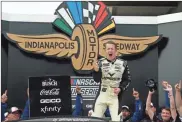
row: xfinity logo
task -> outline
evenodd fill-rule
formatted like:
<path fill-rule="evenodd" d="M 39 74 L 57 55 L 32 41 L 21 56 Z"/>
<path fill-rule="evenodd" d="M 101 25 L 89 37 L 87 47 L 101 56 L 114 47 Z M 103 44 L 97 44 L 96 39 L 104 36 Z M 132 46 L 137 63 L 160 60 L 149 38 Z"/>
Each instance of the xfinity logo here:
<path fill-rule="evenodd" d="M 61 99 L 59 98 L 55 99 L 42 99 L 41 98 L 40 103 L 60 103 L 61 101 Z"/>
<path fill-rule="evenodd" d="M 50 112 L 55 112 L 59 113 L 61 109 L 61 107 L 56 107 L 58 106 L 50 107 L 46 106 L 43 108 L 41 108 L 41 112 L 45 113 Z"/>

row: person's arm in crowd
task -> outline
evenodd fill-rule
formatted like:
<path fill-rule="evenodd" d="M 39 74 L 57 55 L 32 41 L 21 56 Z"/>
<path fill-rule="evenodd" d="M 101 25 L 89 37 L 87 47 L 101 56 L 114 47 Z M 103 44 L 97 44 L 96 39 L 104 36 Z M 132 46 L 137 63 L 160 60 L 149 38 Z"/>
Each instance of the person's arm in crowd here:
<path fill-rule="evenodd" d="M 168 97 L 169 92 L 168 91 L 164 91 L 165 93 L 165 107 L 170 108 L 170 104 L 169 95 Z M 166 89 L 168 84 L 168 82 L 166 81 L 162 81 L 162 85 L 164 89 Z"/>
<path fill-rule="evenodd" d="M 81 115 L 82 109 L 82 104 L 83 102 L 82 101 L 81 90 L 77 85 L 76 89 L 77 93 L 76 102 L 75 109 L 72 114 L 73 116 L 77 116 Z"/>
<path fill-rule="evenodd" d="M 27 88 L 27 94 L 28 100 L 26 102 L 23 112 L 21 116 L 21 119 L 24 120 L 29 119 L 29 113 L 30 115 L 29 111 L 30 112 L 29 106 L 30 106 L 29 93 L 29 88 Z"/>
<path fill-rule="evenodd" d="M 170 108 L 170 100 L 168 94 L 170 93 L 167 91 L 165 91 L 165 107 Z"/>
<path fill-rule="evenodd" d="M 176 120 L 177 114 L 175 104 L 173 93 L 172 86 L 169 84 L 168 84 L 166 89 L 164 89 L 164 90 L 169 92 L 170 104 L 171 115 L 174 120 Z"/>
<path fill-rule="evenodd" d="M 30 103 L 29 98 L 26 102 L 23 112 L 21 118 L 23 120 L 29 119 L 29 109 L 30 111 L 29 107 Z"/>
<path fill-rule="evenodd" d="M 101 71 L 101 67 L 100 69 L 101 65 L 101 61 L 97 61 L 99 62 L 95 62 L 93 66 L 93 73 L 92 71 L 94 81 L 98 83 L 99 82 L 101 82 L 102 72 Z M 99 66 L 100 66 L 100 67 L 99 68 Z"/>
<path fill-rule="evenodd" d="M 179 115 L 182 116 L 182 105 L 181 92 L 181 84 L 182 86 L 181 81 L 182 83 L 181 79 L 179 83 L 175 85 L 175 97 L 176 105 Z"/>
<path fill-rule="evenodd" d="M 151 102 L 152 96 L 154 92 L 155 91 L 150 92 L 152 91 L 149 91 L 146 103 L 146 111 L 147 111 L 149 116 L 151 120 L 153 120 L 154 114 L 154 113 L 151 108 Z"/>
<path fill-rule="evenodd" d="M 120 86 L 119 87 L 121 92 L 126 90 L 129 86 L 131 82 L 131 77 L 129 68 L 126 61 L 125 60 L 124 66 L 125 64 L 125 69 L 122 77 L 122 81 L 120 82 Z"/>
<path fill-rule="evenodd" d="M 133 95 L 135 99 L 135 112 L 133 114 L 132 118 L 132 122 L 138 122 L 142 119 L 143 115 L 143 111 L 142 102 L 139 98 L 139 94 L 137 90 L 136 92 L 134 88 L 133 89 Z"/>
<path fill-rule="evenodd" d="M 5 117 L 4 118 L 4 114 L 6 111 L 7 107 L 7 103 L 6 103 L 8 99 L 7 94 L 7 89 L 5 92 L 1 97 L 1 121 L 4 121 Z"/>

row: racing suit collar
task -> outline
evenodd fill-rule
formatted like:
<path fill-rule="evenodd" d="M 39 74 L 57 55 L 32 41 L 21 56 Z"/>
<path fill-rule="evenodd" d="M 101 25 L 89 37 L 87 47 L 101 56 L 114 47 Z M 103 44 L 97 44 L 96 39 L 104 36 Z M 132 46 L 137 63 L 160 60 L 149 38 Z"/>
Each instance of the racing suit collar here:
<path fill-rule="evenodd" d="M 107 61 L 111 63 L 113 63 L 117 60 L 117 56 L 113 61 L 109 60 L 106 58 Z"/>

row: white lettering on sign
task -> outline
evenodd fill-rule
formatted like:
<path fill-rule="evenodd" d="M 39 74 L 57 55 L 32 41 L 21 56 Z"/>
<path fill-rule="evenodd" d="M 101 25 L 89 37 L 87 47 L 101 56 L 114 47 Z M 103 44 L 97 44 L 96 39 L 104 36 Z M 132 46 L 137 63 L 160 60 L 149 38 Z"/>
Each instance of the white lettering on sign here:
<path fill-rule="evenodd" d="M 48 90 L 42 89 L 40 92 L 41 97 L 43 95 L 59 95 L 59 90 L 61 89 L 57 88 L 52 88 L 54 89 Z"/>
<path fill-rule="evenodd" d="M 93 80 L 95 79 L 77 79 L 77 84 L 80 85 L 90 85 L 88 86 L 92 85 L 96 85 L 96 86 L 100 84 L 100 82 L 98 83 Z"/>
<path fill-rule="evenodd" d="M 50 107 L 46 106 L 43 108 L 41 108 L 41 112 L 45 113 L 50 112 L 55 112 L 59 113 L 61 109 L 61 107 L 56 107 L 58 106 Z"/>
<path fill-rule="evenodd" d="M 61 101 L 61 99 L 59 98 L 55 99 L 40 99 L 40 103 L 60 103 Z"/>
<path fill-rule="evenodd" d="M 100 88 L 93 88 L 89 87 L 88 89 L 85 85 L 85 87 L 81 87 L 81 92 L 84 98 L 84 96 L 91 96 L 95 97 L 99 89 Z M 76 90 L 75 88 L 71 88 L 72 94 L 72 96 L 76 96 L 77 95 Z"/>
<path fill-rule="evenodd" d="M 57 81 L 54 80 L 50 78 L 47 80 L 42 81 L 42 86 L 57 86 L 57 84 L 58 86 Z"/>
<path fill-rule="evenodd" d="M 89 104 L 88 104 L 87 103 L 86 108 L 92 108 L 94 106 Z"/>
<path fill-rule="evenodd" d="M 76 90 L 76 85 L 78 85 L 81 89 L 81 93 L 84 101 L 85 100 L 95 100 L 95 98 L 98 92 L 99 88 L 100 82 L 99 83 L 95 82 L 93 78 L 91 77 L 71 77 L 71 86 L 72 100 L 75 100 L 77 95 Z"/>
<path fill-rule="evenodd" d="M 72 108 L 75 108 L 75 105 L 72 105 Z"/>

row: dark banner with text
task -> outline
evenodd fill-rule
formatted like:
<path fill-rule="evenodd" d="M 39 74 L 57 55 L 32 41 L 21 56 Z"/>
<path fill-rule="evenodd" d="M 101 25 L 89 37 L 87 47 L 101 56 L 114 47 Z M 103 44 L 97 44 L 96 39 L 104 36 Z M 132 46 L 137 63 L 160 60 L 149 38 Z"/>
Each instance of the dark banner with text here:
<path fill-rule="evenodd" d="M 70 82 L 70 77 L 68 76 L 44 76 L 42 77 L 29 77 L 29 83 L 30 101 L 30 117 L 48 116 L 63 115 L 70 115 L 71 113 L 71 95 Z"/>
<path fill-rule="evenodd" d="M 75 103 L 77 94 L 76 91 L 76 85 L 77 85 L 81 88 L 81 92 L 83 100 L 83 106 L 84 114 L 87 114 L 87 111 L 91 109 L 92 109 L 97 93 L 98 92 L 100 83 L 96 83 L 93 78 L 94 77 L 82 77 L 72 76 L 71 79 L 71 84 L 72 100 L 72 109 L 75 109 Z"/>

